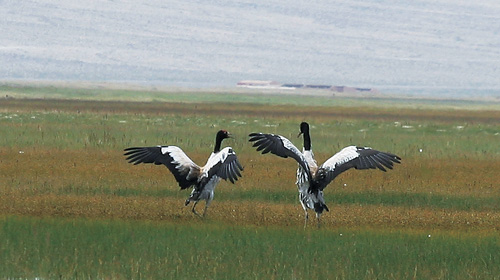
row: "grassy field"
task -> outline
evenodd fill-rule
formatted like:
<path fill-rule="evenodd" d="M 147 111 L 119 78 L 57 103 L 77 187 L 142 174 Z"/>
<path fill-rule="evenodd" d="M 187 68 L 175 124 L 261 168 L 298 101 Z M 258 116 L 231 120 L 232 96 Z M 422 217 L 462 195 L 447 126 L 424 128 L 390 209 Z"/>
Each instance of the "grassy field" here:
<path fill-rule="evenodd" d="M 304 107 L 293 106 L 299 96 L 287 101 L 267 100 L 269 104 L 223 94 L 225 103 L 202 102 L 201 93 L 169 99 L 174 93 L 160 97 L 141 93 L 161 102 L 139 102 L 126 98 L 122 91 L 94 91 L 90 97 L 83 91 L 50 88 L 34 89 L 4 88 L 2 94 L 17 97 L 0 100 L 0 239 L 0 259 L 0 277 L 17 279 L 90 278 L 126 279 L 202 278 L 217 279 L 301 279 L 306 277 L 336 279 L 500 279 L 500 261 L 500 110 L 493 106 L 473 104 L 473 110 L 454 104 L 397 105 L 401 101 L 391 101 L 393 106 L 382 105 L 387 101 L 369 100 L 361 106 L 347 98 L 330 104 L 316 100 Z M 260 131 L 283 134 L 300 147 L 302 140 L 296 138 L 299 123 L 305 119 L 310 123 L 316 157 L 321 162 L 346 145 L 364 145 L 398 154 L 404 161 L 387 173 L 375 171 L 350 171 L 339 176 L 326 190 L 325 195 L 330 211 L 323 216 L 323 229 L 317 230 L 311 221 L 309 229 L 303 230 L 303 212 L 297 198 L 294 161 L 257 153 L 248 142 L 247 133 Z M 180 190 L 166 168 L 152 165 L 130 165 L 124 160 L 123 149 L 130 146 L 168 144 L 181 146 L 196 163 L 203 164 L 211 151 L 216 131 L 225 128 L 235 136 L 224 144 L 233 146 L 245 168 L 242 178 L 234 185 L 224 182 L 219 185 L 205 221 L 195 217 L 183 203 L 189 192 Z"/>
<path fill-rule="evenodd" d="M 143 279 L 303 279 L 307 277 L 313 279 L 495 279 L 500 273 L 498 236 L 481 234 L 451 234 L 437 231 L 430 234 L 406 231 L 337 229 L 305 231 L 293 228 L 252 226 L 227 226 L 206 221 L 187 224 L 157 223 L 142 221 L 110 221 L 79 219 L 43 219 L 10 217 L 1 220 L 4 241 L 0 245 L 0 255 L 4 261 L 0 273 L 15 278 L 79 279 L 84 278 Z"/>

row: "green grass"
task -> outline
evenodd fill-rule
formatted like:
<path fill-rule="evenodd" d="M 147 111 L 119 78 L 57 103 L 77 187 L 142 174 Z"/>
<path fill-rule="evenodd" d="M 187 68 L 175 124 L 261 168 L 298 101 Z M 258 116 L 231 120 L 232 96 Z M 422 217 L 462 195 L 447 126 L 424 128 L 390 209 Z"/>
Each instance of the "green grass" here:
<path fill-rule="evenodd" d="M 53 219 L 9 217 L 0 219 L 0 252 L 3 264 L 0 268 L 0 275 L 9 278 L 74 279 L 78 278 L 151 279 L 336 279 L 494 279 L 500 275 L 500 239 L 494 235 L 480 236 L 463 234 L 431 232 L 410 233 L 394 231 L 339 229 L 332 231 L 306 231 L 295 229 L 236 227 L 207 223 L 196 225 L 183 225 L 166 223 Z"/>
<path fill-rule="evenodd" d="M 238 116 L 221 118 L 217 116 L 191 116 L 173 115 L 153 116 L 121 113 L 107 114 L 60 112 L 8 112 L 0 114 L 0 132 L 3 136 L 0 140 L 0 146 L 22 148 L 29 147 L 88 148 L 118 149 L 132 145 L 150 145 L 176 143 L 186 149 L 199 150 L 211 145 L 214 132 L 219 128 L 229 129 L 236 137 L 228 142 L 236 148 L 248 150 L 247 137 L 248 133 L 258 131 L 283 134 L 299 146 L 301 140 L 296 138 L 297 120 L 284 118 L 270 120 L 245 116 Z M 402 123 L 391 121 L 344 120 L 340 121 L 333 120 L 316 122 L 311 121 L 314 140 L 313 144 L 316 154 L 332 154 L 347 145 L 353 144 L 370 146 L 392 151 L 405 158 L 422 156 L 427 157 L 463 157 L 468 155 L 499 156 L 500 152 L 497 144 L 500 138 L 500 123 L 485 124 L 449 123 L 440 124 L 433 121 L 419 121 Z M 194 134 L 199 135 L 193 143 L 189 142 Z"/>

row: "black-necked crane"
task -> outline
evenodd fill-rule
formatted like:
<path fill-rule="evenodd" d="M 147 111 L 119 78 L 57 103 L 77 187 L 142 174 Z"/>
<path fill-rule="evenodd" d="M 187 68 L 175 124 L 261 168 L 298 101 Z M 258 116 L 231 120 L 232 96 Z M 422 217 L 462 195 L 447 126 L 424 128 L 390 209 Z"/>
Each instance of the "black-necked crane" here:
<path fill-rule="evenodd" d="M 174 176 L 181 189 L 194 188 L 185 203 L 186 207 L 192 201 L 194 201 L 192 212 L 201 217 L 205 216 L 207 209 L 214 197 L 214 191 L 221 178 L 229 181 L 234 184 L 241 175 L 243 168 L 239 162 L 234 150 L 230 147 L 221 148 L 221 144 L 224 139 L 230 138 L 230 134 L 225 130 L 219 130 L 216 135 L 215 147 L 209 158 L 204 166 L 200 166 L 193 162 L 185 153 L 182 149 L 176 146 L 164 146 L 160 145 L 152 147 L 133 147 L 124 149 L 127 161 L 136 165 L 142 163 L 153 163 L 157 165 L 165 165 Z M 205 207 L 202 215 L 197 214 L 195 208 L 200 200 L 205 200 Z"/>
<path fill-rule="evenodd" d="M 324 162 L 322 165 L 318 166 L 311 148 L 311 140 L 308 123 L 302 122 L 300 125 L 300 132 L 298 136 L 303 135 L 303 150 L 302 152 L 288 139 L 280 135 L 260 133 L 253 133 L 249 134 L 249 140 L 258 151 L 262 151 L 262 154 L 271 153 L 284 158 L 290 157 L 296 160 L 299 166 L 297 170 L 297 179 L 296 183 L 298 188 L 300 202 L 305 212 L 305 222 L 304 227 L 306 227 L 308 219 L 308 209 L 313 209 L 316 214 L 318 226 L 320 226 L 320 217 L 324 210 L 329 211 L 324 199 L 323 191 L 327 186 L 331 182 L 340 174 L 352 168 L 360 170 L 367 169 L 379 169 L 385 172 L 387 168 L 392 170 L 394 163 L 400 163 L 401 158 L 396 155 L 390 153 L 378 151 L 368 147 L 351 146 L 347 146 Z"/>

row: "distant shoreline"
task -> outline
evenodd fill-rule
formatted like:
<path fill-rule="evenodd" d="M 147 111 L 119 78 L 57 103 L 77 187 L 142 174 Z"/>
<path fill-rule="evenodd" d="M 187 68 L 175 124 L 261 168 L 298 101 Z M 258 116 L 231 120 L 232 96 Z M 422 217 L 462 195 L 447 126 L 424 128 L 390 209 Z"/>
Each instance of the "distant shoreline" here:
<path fill-rule="evenodd" d="M 328 89 L 319 89 L 299 88 L 295 89 L 287 88 L 245 87 L 232 86 L 208 87 L 187 87 L 151 84 L 134 81 L 129 82 L 121 81 L 74 81 L 52 80 L 36 80 L 6 79 L 0 81 L 0 86 L 17 87 L 53 87 L 60 88 L 93 89 L 126 90 L 153 92 L 178 92 L 187 93 L 191 92 L 200 93 L 204 92 L 211 93 L 237 93 L 267 95 L 282 95 L 305 96 L 334 97 L 355 98 L 390 99 L 413 100 L 460 101 L 476 101 L 500 103 L 500 91 L 498 95 L 485 95 L 465 96 L 458 94 L 454 96 L 446 95 L 435 96 L 428 93 L 410 93 L 406 92 L 398 93 L 388 93 L 383 90 L 379 90 L 372 92 L 339 92 Z"/>

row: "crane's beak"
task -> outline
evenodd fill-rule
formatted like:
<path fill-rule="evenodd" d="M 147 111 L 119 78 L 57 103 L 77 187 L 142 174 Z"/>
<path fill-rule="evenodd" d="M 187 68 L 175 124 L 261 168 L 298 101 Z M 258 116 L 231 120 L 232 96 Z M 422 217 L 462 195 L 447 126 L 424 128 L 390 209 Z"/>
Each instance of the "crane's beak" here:
<path fill-rule="evenodd" d="M 304 133 L 300 132 L 299 133 L 297 136 L 297 138 L 301 136 L 301 135 Z"/>

